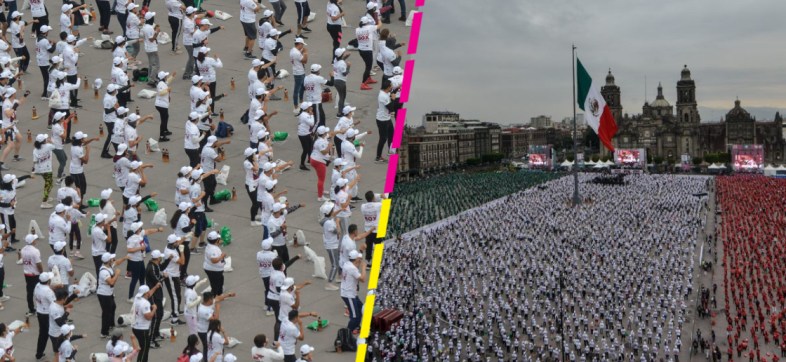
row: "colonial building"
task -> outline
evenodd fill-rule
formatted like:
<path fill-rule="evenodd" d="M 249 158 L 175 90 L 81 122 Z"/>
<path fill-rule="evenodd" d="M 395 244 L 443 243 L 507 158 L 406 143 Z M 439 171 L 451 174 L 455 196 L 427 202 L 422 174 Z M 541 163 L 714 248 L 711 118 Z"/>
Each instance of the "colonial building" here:
<path fill-rule="evenodd" d="M 681 77 L 676 86 L 677 94 L 677 103 L 673 106 L 664 98 L 662 85 L 658 85 L 657 97 L 652 103 L 644 102 L 641 114 L 629 116 L 623 114 L 620 89 L 615 83 L 615 79 L 610 70 L 606 78 L 606 84 L 601 91 L 614 116 L 618 126 L 618 131 L 613 141 L 615 148 L 646 148 L 648 155 L 658 156 L 675 163 L 684 153 L 694 157 L 701 157 L 709 153 L 720 153 L 729 152 L 729 146 L 733 144 L 763 144 L 765 149 L 765 163 L 783 163 L 784 150 L 786 143 L 782 132 L 783 122 L 780 115 L 776 114 L 773 121 L 758 122 L 741 105 L 740 101 L 736 100 L 733 107 L 719 123 L 701 123 L 696 98 L 696 85 L 687 66 L 681 70 Z"/>

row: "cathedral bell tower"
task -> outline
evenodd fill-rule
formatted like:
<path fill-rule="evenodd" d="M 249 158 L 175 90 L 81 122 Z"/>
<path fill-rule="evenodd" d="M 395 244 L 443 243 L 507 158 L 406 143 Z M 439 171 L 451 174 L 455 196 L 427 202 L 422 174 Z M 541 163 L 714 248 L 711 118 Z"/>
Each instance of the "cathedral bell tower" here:
<path fill-rule="evenodd" d="M 681 72 L 681 78 L 677 83 L 676 91 L 677 89 L 676 116 L 679 123 L 700 123 L 700 116 L 697 108 L 696 95 L 696 87 L 695 82 L 691 78 L 690 70 L 689 70 L 686 64 Z"/>
<path fill-rule="evenodd" d="M 622 109 L 620 87 L 615 84 L 615 80 L 610 68 L 606 80 L 606 84 L 601 89 L 601 93 L 609 108 L 617 124 L 619 124 L 622 118 L 622 114 L 623 108 Z"/>

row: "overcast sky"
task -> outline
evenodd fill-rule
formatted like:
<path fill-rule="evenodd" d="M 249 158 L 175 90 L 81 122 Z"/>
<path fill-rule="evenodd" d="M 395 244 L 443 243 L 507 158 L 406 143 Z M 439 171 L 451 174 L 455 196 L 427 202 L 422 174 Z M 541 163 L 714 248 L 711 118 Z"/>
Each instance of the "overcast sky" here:
<path fill-rule="evenodd" d="M 676 98 L 675 88 L 683 65 L 687 64 L 697 85 L 698 106 L 729 109 L 738 95 L 744 106 L 786 108 L 786 27 L 783 22 L 786 2 L 781 0 L 739 1 L 720 0 L 678 1 L 590 1 L 444 0 L 426 2 L 409 109 L 410 124 L 419 125 L 423 114 L 432 110 L 450 110 L 460 113 L 463 118 L 506 123 L 521 122 L 540 114 L 551 115 L 555 121 L 572 114 L 571 42 L 576 42 L 579 58 L 595 80 L 603 82 L 610 67 L 621 89 L 624 113 L 640 113 L 645 97 L 645 75 L 647 79 L 647 99 L 653 101 L 659 81 L 663 83 L 665 97 L 673 106 Z"/>

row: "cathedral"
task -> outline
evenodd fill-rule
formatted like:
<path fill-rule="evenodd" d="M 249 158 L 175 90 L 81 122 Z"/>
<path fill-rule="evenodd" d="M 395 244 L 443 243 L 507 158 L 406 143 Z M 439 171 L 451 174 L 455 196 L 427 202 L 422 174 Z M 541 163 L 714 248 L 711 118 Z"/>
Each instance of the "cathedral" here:
<path fill-rule="evenodd" d="M 676 84 L 677 98 L 674 107 L 663 97 L 663 87 L 659 84 L 656 98 L 652 103 L 644 102 L 641 114 L 629 116 L 623 113 L 621 102 L 621 93 L 610 70 L 606 78 L 606 83 L 601 92 L 609 107 L 618 126 L 618 131 L 613 140 L 614 148 L 645 148 L 652 157 L 661 157 L 673 164 L 679 162 L 682 155 L 686 154 L 692 157 L 702 157 L 709 153 L 728 153 L 733 144 L 759 144 L 764 146 L 766 164 L 782 164 L 786 143 L 783 130 L 783 120 L 777 112 L 773 121 L 759 122 L 742 107 L 740 100 L 736 100 L 733 107 L 719 123 L 701 123 L 696 100 L 696 85 L 686 64 L 681 73 L 681 78 Z"/>

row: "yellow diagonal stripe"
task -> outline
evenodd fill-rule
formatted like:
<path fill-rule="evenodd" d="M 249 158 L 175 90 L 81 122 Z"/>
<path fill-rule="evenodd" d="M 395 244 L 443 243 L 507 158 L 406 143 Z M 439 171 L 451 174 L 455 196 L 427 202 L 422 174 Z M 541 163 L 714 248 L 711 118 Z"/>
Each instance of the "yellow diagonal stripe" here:
<path fill-rule="evenodd" d="M 367 338 L 369 334 L 371 321 L 373 315 L 375 298 L 375 294 L 371 294 L 366 297 L 363 316 L 362 317 L 361 330 L 360 328 L 359 338 Z"/>
<path fill-rule="evenodd" d="M 377 238 L 383 238 L 386 236 L 386 232 L 391 202 L 390 198 L 382 200 L 382 205 L 380 213 L 380 217 L 378 222 L 377 233 Z"/>
<path fill-rule="evenodd" d="M 366 342 L 362 344 L 358 344 L 357 347 L 356 362 L 364 362 L 365 360 L 367 346 Z"/>
<path fill-rule="evenodd" d="M 368 290 L 373 290 L 377 288 L 378 280 L 381 268 L 381 264 L 383 256 L 384 248 L 384 243 L 374 245 L 373 255 L 368 285 Z"/>

